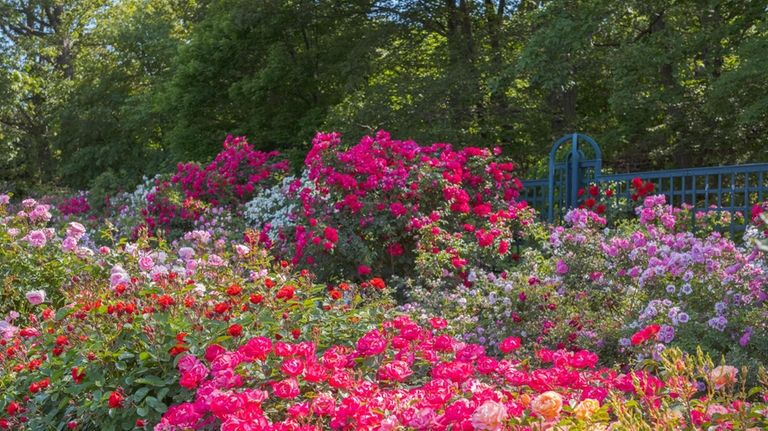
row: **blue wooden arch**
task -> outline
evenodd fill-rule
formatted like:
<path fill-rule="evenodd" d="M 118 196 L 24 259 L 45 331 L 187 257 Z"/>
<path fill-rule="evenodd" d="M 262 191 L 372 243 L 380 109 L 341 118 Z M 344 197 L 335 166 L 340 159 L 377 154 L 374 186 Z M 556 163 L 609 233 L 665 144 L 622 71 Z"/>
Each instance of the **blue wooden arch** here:
<path fill-rule="evenodd" d="M 596 179 L 600 177 L 602 166 L 602 151 L 594 139 L 584 134 L 575 133 L 564 136 L 555 141 L 549 153 L 548 168 L 548 192 L 547 219 L 554 220 L 556 208 L 571 208 L 577 205 L 578 195 L 578 190 L 583 182 L 589 177 Z M 564 160 L 558 161 L 559 150 L 569 143 L 570 147 Z M 593 155 L 589 158 L 583 149 L 586 144 Z"/>

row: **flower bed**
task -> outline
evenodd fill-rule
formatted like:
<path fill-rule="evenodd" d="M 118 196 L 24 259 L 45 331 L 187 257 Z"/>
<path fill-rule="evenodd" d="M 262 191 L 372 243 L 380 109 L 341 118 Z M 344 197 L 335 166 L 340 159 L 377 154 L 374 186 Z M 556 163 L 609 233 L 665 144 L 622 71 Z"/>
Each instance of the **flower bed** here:
<path fill-rule="evenodd" d="M 257 152 L 241 138 L 228 138 L 223 152 L 208 165 L 181 164 L 174 176 L 151 179 L 133 193 L 112 198 L 107 215 L 94 213 L 82 193 L 55 206 L 29 199 L 17 203 L 0 194 L 0 429 L 312 430 L 484 430 L 763 429 L 767 426 L 766 269 L 762 240 L 764 203 L 753 210 L 754 227 L 740 243 L 717 233 L 716 220 L 702 216 L 694 236 L 686 208 L 671 208 L 644 182 L 636 181 L 636 217 L 606 222 L 605 217 L 626 209 L 600 206 L 608 191 L 585 189 L 583 207 L 570 212 L 563 227 L 537 223 L 534 212 L 516 198 L 520 187 L 511 164 L 495 150 L 472 148 L 456 150 L 445 144 L 423 146 L 379 133 L 345 149 L 338 134 L 317 134 L 300 178 L 289 177 L 276 154 Z"/>

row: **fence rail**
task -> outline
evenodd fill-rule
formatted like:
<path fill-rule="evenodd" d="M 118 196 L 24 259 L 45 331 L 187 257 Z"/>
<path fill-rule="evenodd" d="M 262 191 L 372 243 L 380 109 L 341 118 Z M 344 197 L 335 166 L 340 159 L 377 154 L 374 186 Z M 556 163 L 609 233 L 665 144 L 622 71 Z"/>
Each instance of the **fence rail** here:
<path fill-rule="evenodd" d="M 596 142 L 588 136 L 574 133 L 563 137 L 555 142 L 549 156 L 549 173 L 547 179 L 523 180 L 524 189 L 521 197 L 537 210 L 542 217 L 551 222 L 560 222 L 569 209 L 578 206 L 578 190 L 594 184 L 604 188 L 610 187 L 614 192 L 612 198 L 616 203 L 630 198 L 632 191 L 631 183 L 635 177 L 655 185 L 654 193 L 666 195 L 669 203 L 675 206 L 690 205 L 693 220 L 703 212 L 719 213 L 724 217 L 728 217 L 728 230 L 731 235 L 744 229 L 749 220 L 751 206 L 768 198 L 768 163 L 763 163 L 623 173 L 602 173 L 601 152 Z"/>

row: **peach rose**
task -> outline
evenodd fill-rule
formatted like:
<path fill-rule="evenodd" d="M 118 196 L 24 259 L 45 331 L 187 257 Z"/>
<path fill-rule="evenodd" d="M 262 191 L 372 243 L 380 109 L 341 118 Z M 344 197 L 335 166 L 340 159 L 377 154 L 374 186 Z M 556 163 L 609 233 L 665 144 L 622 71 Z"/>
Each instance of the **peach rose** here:
<path fill-rule="evenodd" d="M 471 420 L 473 427 L 477 430 L 481 430 L 496 431 L 501 429 L 503 425 L 503 421 L 507 418 L 507 412 L 506 408 L 503 404 L 490 400 L 488 400 L 478 407 L 472 415 Z"/>
<path fill-rule="evenodd" d="M 724 386 L 732 384 L 736 382 L 736 375 L 738 371 L 735 367 L 727 365 L 719 366 L 715 368 L 709 372 L 709 376 L 710 382 L 714 385 L 715 389 L 719 389 Z"/>
<path fill-rule="evenodd" d="M 530 405 L 531 399 L 530 395 L 526 394 L 522 394 L 519 398 L 519 402 L 526 408 Z"/>
<path fill-rule="evenodd" d="M 719 404 L 712 404 L 707 407 L 706 414 L 710 416 L 717 414 L 724 415 L 729 413 L 728 409 L 725 407 Z"/>
<path fill-rule="evenodd" d="M 578 419 L 583 420 L 588 418 L 592 416 L 600 407 L 599 402 L 594 399 L 588 398 L 583 400 L 575 407 L 573 411 L 575 415 Z"/>
<path fill-rule="evenodd" d="M 532 411 L 546 419 L 551 420 L 558 417 L 562 409 L 563 401 L 561 396 L 557 392 L 549 391 L 541 394 L 532 401 L 531 406 Z"/>

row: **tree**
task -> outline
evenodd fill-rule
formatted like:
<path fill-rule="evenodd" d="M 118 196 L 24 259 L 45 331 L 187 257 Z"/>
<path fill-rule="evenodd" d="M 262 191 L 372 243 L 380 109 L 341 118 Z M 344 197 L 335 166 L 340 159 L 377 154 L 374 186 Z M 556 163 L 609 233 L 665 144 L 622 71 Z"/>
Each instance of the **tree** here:
<path fill-rule="evenodd" d="M 34 183 L 51 180 L 54 173 L 54 155 L 48 142 L 57 132 L 55 113 L 65 98 L 75 71 L 74 60 L 92 15 L 101 5 L 95 0 L 62 1 L 46 0 L 3 0 L 0 4 L 0 53 L 2 57 L 2 78 L 8 97 L 4 98 L 0 110 L 0 134 L 4 140 L 0 144 L 6 156 L 2 163 L 11 167 L 11 179 L 27 179 Z"/>
<path fill-rule="evenodd" d="M 323 122 L 329 109 L 341 100 L 349 87 L 365 77 L 370 55 L 375 48 L 380 28 L 377 20 L 369 14 L 370 1 L 273 1 L 219 0 L 211 3 L 203 20 L 188 45 L 184 46 L 176 61 L 177 67 L 165 97 L 165 109 L 173 118 L 166 142 L 179 158 L 203 159 L 215 153 L 227 133 L 248 135 L 257 147 L 264 149 L 284 148 L 296 160 L 302 159 L 310 138 Z"/>

